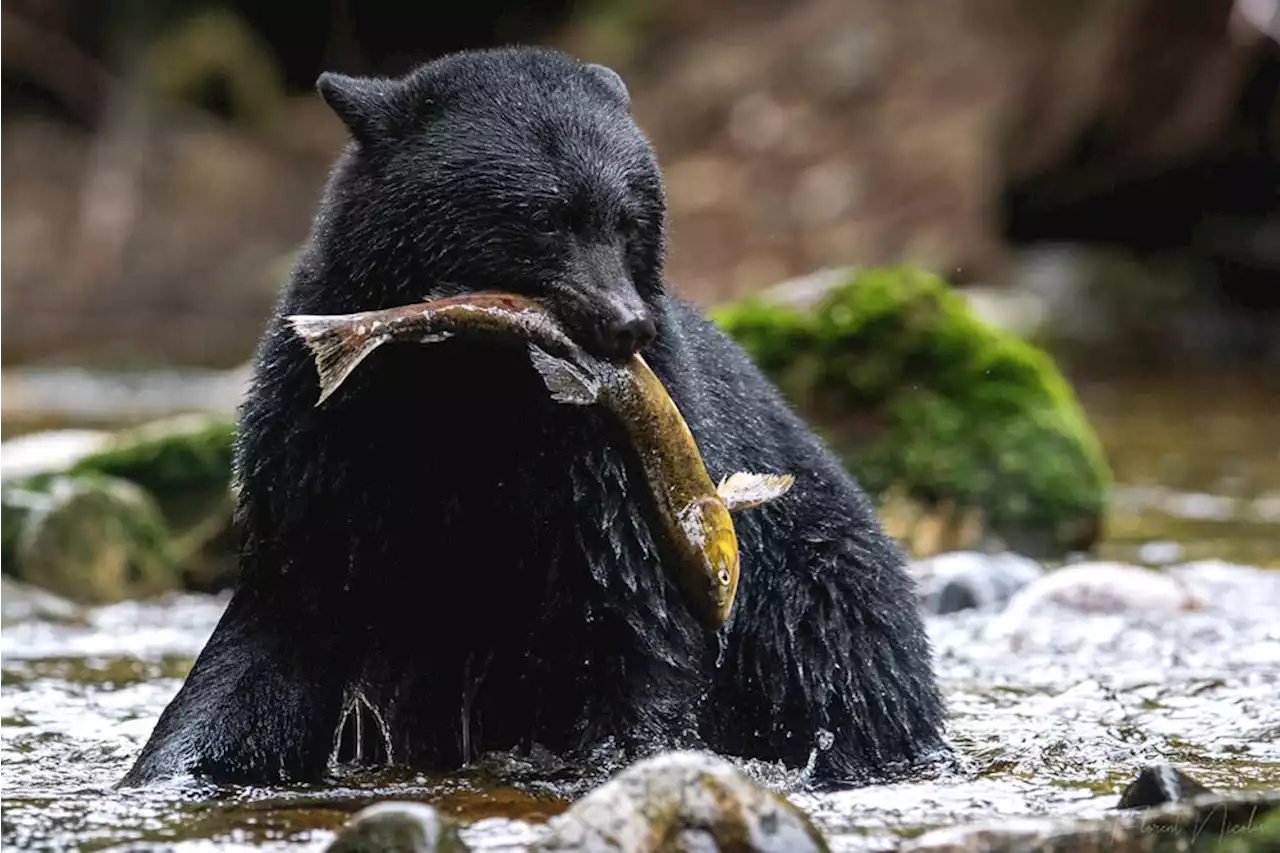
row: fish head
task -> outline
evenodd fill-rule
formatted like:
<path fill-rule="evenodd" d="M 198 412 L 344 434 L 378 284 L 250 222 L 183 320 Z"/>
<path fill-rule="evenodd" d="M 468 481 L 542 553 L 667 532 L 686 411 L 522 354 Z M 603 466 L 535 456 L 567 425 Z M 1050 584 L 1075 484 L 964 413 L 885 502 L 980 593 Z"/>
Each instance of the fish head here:
<path fill-rule="evenodd" d="M 701 549 L 704 567 L 708 582 L 708 597 L 700 603 L 706 621 L 718 627 L 728 620 L 736 595 L 739 578 L 739 553 L 735 530 L 729 511 L 723 502 L 715 498 L 700 498 L 702 536 Z"/>

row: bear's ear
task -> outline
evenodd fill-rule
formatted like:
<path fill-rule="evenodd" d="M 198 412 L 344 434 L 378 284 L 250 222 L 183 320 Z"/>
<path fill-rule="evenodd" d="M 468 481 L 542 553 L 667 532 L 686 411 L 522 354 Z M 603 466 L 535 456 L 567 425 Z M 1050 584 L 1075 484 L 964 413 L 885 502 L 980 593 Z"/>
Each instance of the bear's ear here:
<path fill-rule="evenodd" d="M 619 74 L 609 67 L 600 64 L 590 63 L 585 66 L 588 71 L 611 91 L 615 97 L 619 99 L 622 105 L 629 107 L 630 103 L 629 91 L 625 83 Z"/>
<path fill-rule="evenodd" d="M 341 120 L 355 139 L 363 143 L 369 143 L 384 139 L 391 133 L 391 128 L 396 112 L 397 85 L 395 81 L 378 78 L 359 78 L 333 72 L 324 72 L 317 78 L 316 87 L 322 99 Z"/>

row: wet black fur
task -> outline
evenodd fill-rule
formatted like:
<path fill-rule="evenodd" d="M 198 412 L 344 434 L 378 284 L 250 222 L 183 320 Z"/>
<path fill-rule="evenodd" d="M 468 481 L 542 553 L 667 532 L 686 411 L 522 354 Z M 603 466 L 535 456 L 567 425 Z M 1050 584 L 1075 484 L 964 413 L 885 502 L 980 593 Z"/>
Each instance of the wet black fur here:
<path fill-rule="evenodd" d="M 662 284 L 665 203 L 655 156 L 629 114 L 625 88 L 612 73 L 544 50 L 514 49 L 444 57 L 398 82 L 323 77 L 319 88 L 355 137 L 332 174 L 312 234 L 260 344 L 253 386 L 242 408 L 236 456 L 242 553 L 239 589 L 183 686 L 122 785 L 188 772 L 222 781 L 262 783 L 324 777 L 344 701 L 358 692 L 385 720 L 393 761 L 442 770 L 460 766 L 466 713 L 471 752 L 537 743 L 563 754 L 610 738 L 639 752 L 657 746 L 702 746 L 727 754 L 805 764 L 824 730 L 835 736 L 815 767 L 820 780 L 856 783 L 895 774 L 939 747 L 942 709 L 910 583 L 860 489 L 734 344 Z M 743 576 L 721 661 L 716 637 L 698 627 L 656 559 L 641 488 L 619 428 L 602 410 L 552 403 L 522 352 L 459 341 L 382 347 L 319 409 L 314 365 L 279 316 L 381 308 L 466 290 L 508 288 L 546 297 L 579 336 L 609 308 L 592 289 L 624 293 L 631 285 L 653 312 L 659 335 L 645 353 L 697 438 L 713 480 L 736 470 L 795 473 L 796 487 L 776 503 L 737 514 Z"/>

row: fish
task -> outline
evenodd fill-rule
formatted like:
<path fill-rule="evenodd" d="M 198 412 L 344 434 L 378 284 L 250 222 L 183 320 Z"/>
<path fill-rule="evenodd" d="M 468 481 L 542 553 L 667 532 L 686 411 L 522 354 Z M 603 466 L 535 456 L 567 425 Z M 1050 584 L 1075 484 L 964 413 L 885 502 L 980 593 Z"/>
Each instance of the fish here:
<path fill-rule="evenodd" d="M 671 551 L 674 578 L 695 617 L 705 626 L 716 631 L 730 619 L 740 580 L 740 554 L 732 514 L 778 499 L 792 488 L 796 479 L 790 474 L 731 473 L 713 483 L 691 430 L 663 384 L 639 352 L 621 365 L 591 356 L 571 339 L 555 317 L 536 300 L 515 294 L 485 292 L 380 310 L 341 315 L 290 315 L 284 318 L 313 354 L 320 385 L 317 406 L 326 401 L 369 354 L 387 342 L 434 343 L 460 334 L 523 341 L 533 366 L 554 401 L 566 405 L 601 406 L 619 420 L 636 452 Z"/>
<path fill-rule="evenodd" d="M 519 338 L 535 342 L 549 354 L 568 359 L 579 358 L 580 349 L 564 331 L 558 321 L 535 300 L 516 294 L 480 292 L 384 309 L 333 315 L 294 314 L 284 318 L 311 351 L 316 366 L 320 389 L 316 406 L 323 404 L 370 354 L 386 343 L 432 343 L 444 341 L 459 333 L 508 339 Z"/>
<path fill-rule="evenodd" d="M 761 505 L 784 495 L 794 485 L 794 475 L 735 472 L 712 484 L 691 431 L 665 387 L 638 352 L 625 367 L 597 361 L 586 368 L 528 344 L 531 361 L 556 401 L 572 405 L 601 405 L 618 415 L 639 457 L 647 479 L 658 502 L 669 539 L 679 551 L 680 564 L 687 568 L 676 575 L 701 622 L 717 628 L 728 620 L 735 599 L 740 575 L 739 548 L 731 513 Z"/>

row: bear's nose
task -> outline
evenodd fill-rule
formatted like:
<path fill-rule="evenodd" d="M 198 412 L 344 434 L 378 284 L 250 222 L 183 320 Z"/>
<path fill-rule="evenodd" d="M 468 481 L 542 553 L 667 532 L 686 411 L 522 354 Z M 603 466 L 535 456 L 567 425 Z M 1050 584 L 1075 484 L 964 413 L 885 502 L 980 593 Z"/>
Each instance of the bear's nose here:
<path fill-rule="evenodd" d="M 651 316 L 646 313 L 629 313 L 618 316 L 604 323 L 600 330 L 599 335 L 601 348 L 605 356 L 619 362 L 629 359 L 632 355 L 648 346 L 656 336 L 656 326 Z"/>

